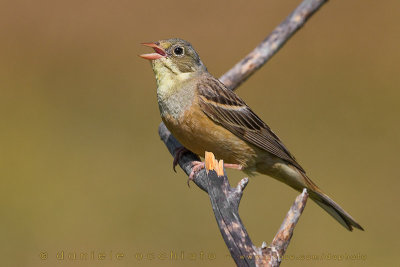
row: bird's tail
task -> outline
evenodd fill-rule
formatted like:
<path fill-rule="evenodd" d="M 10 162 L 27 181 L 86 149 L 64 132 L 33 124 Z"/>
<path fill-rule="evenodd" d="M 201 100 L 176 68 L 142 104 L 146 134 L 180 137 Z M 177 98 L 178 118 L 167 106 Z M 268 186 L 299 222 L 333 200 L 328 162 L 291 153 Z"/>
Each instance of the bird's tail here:
<path fill-rule="evenodd" d="M 308 192 L 310 198 L 326 211 L 336 220 L 347 229 L 352 232 L 353 227 L 362 230 L 364 230 L 351 216 L 329 197 L 320 190 L 316 184 L 301 170 L 297 168 L 286 163 L 282 164 L 276 164 L 275 168 L 270 168 L 272 167 L 266 164 L 264 165 L 259 165 L 258 172 L 268 175 L 290 186 L 298 191 L 302 192 L 305 187 Z"/>
<path fill-rule="evenodd" d="M 321 207 L 326 211 L 343 226 L 350 231 L 352 231 L 353 227 L 365 231 L 360 224 L 356 222 L 354 218 L 329 197 L 320 190 L 304 173 L 303 177 L 305 178 L 309 195 L 311 199 L 317 203 Z"/>

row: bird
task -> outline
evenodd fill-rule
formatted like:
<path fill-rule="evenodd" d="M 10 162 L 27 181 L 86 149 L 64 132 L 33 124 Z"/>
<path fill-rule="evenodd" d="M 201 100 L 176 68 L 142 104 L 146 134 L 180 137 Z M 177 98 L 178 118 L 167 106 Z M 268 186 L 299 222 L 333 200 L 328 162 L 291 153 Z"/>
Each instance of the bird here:
<path fill-rule="evenodd" d="M 189 42 L 178 38 L 173 38 L 142 44 L 153 49 L 154 53 L 139 55 L 145 59 L 150 60 L 155 76 L 157 85 L 157 97 L 161 118 L 168 129 L 185 148 L 175 153 L 174 166 L 185 149 L 202 156 L 207 151 L 213 152 L 216 158 L 222 159 L 227 167 L 241 170 L 247 174 L 252 175 L 257 173 L 267 175 L 280 181 L 301 192 L 305 187 L 308 191 L 310 198 L 326 211 L 343 226 L 351 232 L 354 228 L 364 230 L 362 226 L 348 213 L 329 197 L 307 176 L 306 172 L 275 133 L 271 129 L 236 93 L 229 89 L 220 81 L 209 73 L 198 54 Z M 189 178 L 193 178 L 197 171 L 204 167 L 204 163 L 195 162 Z"/>

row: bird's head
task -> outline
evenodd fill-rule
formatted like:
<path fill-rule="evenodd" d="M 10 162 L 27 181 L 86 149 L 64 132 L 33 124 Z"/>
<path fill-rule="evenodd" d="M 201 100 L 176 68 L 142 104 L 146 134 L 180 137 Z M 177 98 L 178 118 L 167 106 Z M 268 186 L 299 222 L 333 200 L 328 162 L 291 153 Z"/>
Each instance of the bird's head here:
<path fill-rule="evenodd" d="M 189 42 L 179 39 L 175 38 L 173 39 L 162 40 L 152 43 L 142 43 L 142 45 L 150 47 L 154 49 L 155 53 L 147 54 L 143 54 L 139 56 L 145 59 L 151 60 L 154 72 L 155 72 L 156 76 L 188 74 L 206 71 L 206 68 L 200 59 L 198 55 Z M 162 77 L 157 77 L 158 79 Z"/>

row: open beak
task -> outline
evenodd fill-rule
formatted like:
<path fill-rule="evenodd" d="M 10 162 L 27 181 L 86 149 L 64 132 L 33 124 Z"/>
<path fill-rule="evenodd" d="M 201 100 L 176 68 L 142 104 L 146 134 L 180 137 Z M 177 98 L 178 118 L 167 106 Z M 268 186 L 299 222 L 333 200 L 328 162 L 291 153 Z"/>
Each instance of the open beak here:
<path fill-rule="evenodd" d="M 152 60 L 160 59 L 161 58 L 166 57 L 166 53 L 164 49 L 156 42 L 157 43 L 142 43 L 142 45 L 153 48 L 155 52 L 155 53 L 144 54 L 140 55 L 139 56 L 145 59 Z"/>

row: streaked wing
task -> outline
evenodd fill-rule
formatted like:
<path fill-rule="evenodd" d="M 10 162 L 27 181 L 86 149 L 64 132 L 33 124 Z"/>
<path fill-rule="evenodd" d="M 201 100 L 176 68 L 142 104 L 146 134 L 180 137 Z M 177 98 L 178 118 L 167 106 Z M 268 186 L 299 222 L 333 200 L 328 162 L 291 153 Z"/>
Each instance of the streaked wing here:
<path fill-rule="evenodd" d="M 197 88 L 199 95 L 199 104 L 205 114 L 214 121 L 230 131 L 237 136 L 254 145 L 269 152 L 274 155 L 290 163 L 305 173 L 304 169 L 297 163 L 294 157 L 288 150 L 280 140 L 264 122 L 232 91 L 228 89 L 218 80 L 211 76 L 204 76 L 200 83 L 198 83 Z"/>

